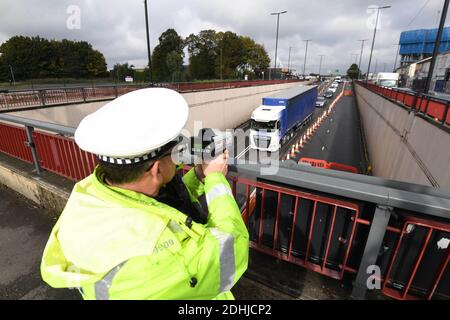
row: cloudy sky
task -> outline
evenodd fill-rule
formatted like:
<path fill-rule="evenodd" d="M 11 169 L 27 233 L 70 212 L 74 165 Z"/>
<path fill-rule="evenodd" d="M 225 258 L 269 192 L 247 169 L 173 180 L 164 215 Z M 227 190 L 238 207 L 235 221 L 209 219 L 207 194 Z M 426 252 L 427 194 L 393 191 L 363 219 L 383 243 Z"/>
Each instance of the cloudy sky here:
<path fill-rule="evenodd" d="M 292 58 L 292 68 L 302 72 L 305 53 L 305 39 L 312 39 L 308 47 L 307 72 L 317 72 L 319 68 L 320 55 L 325 55 L 322 70 L 346 70 L 360 52 L 361 47 L 359 39 L 371 39 L 366 42 L 362 61 L 362 69 L 367 68 L 375 15 L 373 10 L 367 9 L 371 6 L 391 5 L 393 7 L 381 11 L 380 20 L 380 27 L 377 33 L 373 59 L 373 68 L 377 60 L 378 71 L 390 71 L 394 63 L 400 31 L 419 28 L 433 28 L 438 26 L 439 11 L 442 10 L 444 0 L 332 0 L 243 0 L 239 1 L 223 0 L 149 0 L 150 36 L 152 49 L 157 45 L 159 35 L 168 28 L 174 28 L 183 38 L 204 29 L 214 29 L 218 31 L 230 31 L 249 36 L 265 46 L 273 62 L 275 54 L 276 18 L 269 13 L 287 10 L 286 14 L 280 16 L 280 27 L 278 53 L 278 64 L 287 67 L 290 46 Z M 145 66 L 147 53 L 145 29 L 144 0 L 0 0 L 0 43 L 15 35 L 39 36 L 52 39 L 86 40 L 104 54 L 110 68 L 117 62 L 129 62 L 138 67 Z"/>

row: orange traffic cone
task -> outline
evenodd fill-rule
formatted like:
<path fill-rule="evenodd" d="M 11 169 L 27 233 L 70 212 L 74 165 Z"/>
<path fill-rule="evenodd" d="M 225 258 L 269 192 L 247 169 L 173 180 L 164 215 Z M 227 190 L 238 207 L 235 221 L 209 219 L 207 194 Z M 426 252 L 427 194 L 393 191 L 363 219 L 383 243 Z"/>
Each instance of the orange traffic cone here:
<path fill-rule="evenodd" d="M 293 145 L 291 150 L 291 154 L 290 154 L 293 159 L 295 156 L 295 146 Z"/>

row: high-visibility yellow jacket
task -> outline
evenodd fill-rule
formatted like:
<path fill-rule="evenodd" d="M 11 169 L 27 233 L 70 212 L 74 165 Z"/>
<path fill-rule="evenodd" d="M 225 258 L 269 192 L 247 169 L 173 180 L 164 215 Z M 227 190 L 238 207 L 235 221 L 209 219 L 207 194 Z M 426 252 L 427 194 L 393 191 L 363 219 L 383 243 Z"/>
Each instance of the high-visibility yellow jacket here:
<path fill-rule="evenodd" d="M 193 169 L 182 178 L 193 200 L 206 192 L 209 213 L 207 225 L 191 222 L 185 214 L 148 196 L 127 190 L 104 185 L 101 172 L 97 169 L 92 175 L 76 184 L 65 208 L 53 229 L 43 254 L 41 269 L 42 278 L 51 286 L 57 288 L 78 288 L 85 299 L 234 299 L 230 290 L 247 268 L 249 235 L 224 174 L 217 173 L 209 174 L 205 179 L 204 186 L 197 178 Z"/>

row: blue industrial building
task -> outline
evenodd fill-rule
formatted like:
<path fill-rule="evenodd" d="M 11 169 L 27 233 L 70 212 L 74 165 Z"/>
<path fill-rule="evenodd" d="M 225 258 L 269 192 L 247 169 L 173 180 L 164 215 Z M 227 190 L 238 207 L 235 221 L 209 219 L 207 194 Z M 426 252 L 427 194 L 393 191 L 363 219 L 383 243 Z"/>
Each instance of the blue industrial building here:
<path fill-rule="evenodd" d="M 416 30 L 411 30 L 402 32 L 400 38 L 400 46 L 401 66 L 405 66 L 431 56 L 433 52 L 434 46 L 438 31 L 438 29 L 420 29 Z M 439 52 L 442 53 L 450 49 L 450 27 L 443 28 L 444 29 L 440 45 Z"/>

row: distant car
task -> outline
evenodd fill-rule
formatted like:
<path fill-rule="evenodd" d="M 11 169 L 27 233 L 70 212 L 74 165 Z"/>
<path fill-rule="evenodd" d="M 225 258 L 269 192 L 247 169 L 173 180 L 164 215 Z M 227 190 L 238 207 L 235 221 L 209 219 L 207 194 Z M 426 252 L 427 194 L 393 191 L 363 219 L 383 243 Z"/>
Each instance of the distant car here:
<path fill-rule="evenodd" d="M 339 83 L 335 81 L 335 83 L 334 81 L 331 85 L 331 87 L 336 88 L 339 86 Z"/>
<path fill-rule="evenodd" d="M 337 87 L 330 87 L 328 90 L 334 93 L 337 91 Z"/>
<path fill-rule="evenodd" d="M 326 101 L 324 97 L 323 96 L 319 96 L 316 101 L 316 107 L 321 107 L 322 109 L 325 105 Z"/>
<path fill-rule="evenodd" d="M 333 97 L 333 93 L 334 95 L 333 91 L 327 90 L 324 95 L 324 97 L 328 99 Z"/>

